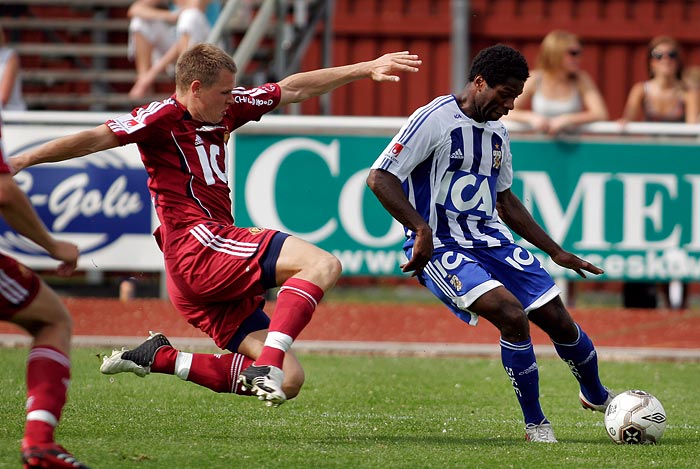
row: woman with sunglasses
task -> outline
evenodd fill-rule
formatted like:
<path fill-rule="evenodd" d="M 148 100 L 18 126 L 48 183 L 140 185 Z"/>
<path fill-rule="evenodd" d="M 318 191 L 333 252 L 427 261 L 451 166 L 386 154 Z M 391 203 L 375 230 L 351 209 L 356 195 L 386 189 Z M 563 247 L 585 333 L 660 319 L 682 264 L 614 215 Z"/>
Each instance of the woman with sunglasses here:
<path fill-rule="evenodd" d="M 698 113 L 698 107 L 683 78 L 683 63 L 679 44 L 674 38 L 667 36 L 657 36 L 648 43 L 648 80 L 634 84 L 629 93 L 621 121 L 622 125 L 631 121 L 694 123 Z M 657 289 L 668 306 L 674 309 L 687 309 L 687 285 L 678 280 L 659 284 L 652 282 L 626 282 L 623 287 L 623 304 L 627 307 L 656 308 L 657 304 Z"/>
<path fill-rule="evenodd" d="M 664 122 L 692 122 L 690 113 L 693 106 L 689 106 L 689 94 L 682 78 L 683 70 L 683 63 L 679 44 L 674 38 L 667 36 L 658 36 L 651 40 L 648 46 L 648 79 L 634 84 L 629 93 L 621 121 L 623 123 L 631 121 Z"/>
<path fill-rule="evenodd" d="M 541 44 L 536 64 L 536 69 L 531 71 L 531 75 L 525 83 L 524 91 L 515 103 L 515 109 L 508 114 L 507 119 L 527 123 L 536 131 L 554 135 L 575 129 L 579 125 L 608 119 L 608 113 L 606 105 L 598 88 L 588 73 L 581 69 L 582 47 L 578 37 L 572 33 L 560 30 L 554 30 L 546 35 Z"/>

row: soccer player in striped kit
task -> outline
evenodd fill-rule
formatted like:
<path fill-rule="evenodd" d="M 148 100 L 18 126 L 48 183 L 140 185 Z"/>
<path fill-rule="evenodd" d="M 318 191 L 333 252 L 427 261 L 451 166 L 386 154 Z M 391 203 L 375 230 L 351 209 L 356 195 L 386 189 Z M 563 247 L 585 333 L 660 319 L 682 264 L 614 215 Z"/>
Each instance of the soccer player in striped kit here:
<path fill-rule="evenodd" d="M 198 44 L 183 53 L 176 64 L 176 93 L 168 99 L 151 103 L 90 130 L 60 138 L 13 158 L 13 165 L 19 169 L 41 162 L 64 160 L 135 142 L 149 175 L 148 184 L 161 225 L 154 234 L 165 258 L 168 291 L 171 301 L 188 322 L 208 334 L 219 348 L 234 352 L 229 354 L 192 354 L 174 349 L 164 334 L 156 333 L 132 351 L 115 351 L 102 362 L 101 371 L 107 374 L 129 371 L 141 376 L 154 372 L 172 374 L 219 392 L 253 393 L 270 405 L 278 405 L 297 394 L 304 381 L 304 371 L 289 348 L 310 319 L 324 292 L 334 285 L 342 270 L 339 259 L 303 240 L 275 230 L 239 227 L 234 224 L 228 180 L 228 138 L 235 129 L 285 104 L 304 101 L 359 79 L 396 82 L 399 72 L 416 72 L 421 60 L 406 52 L 389 53 L 371 61 L 295 74 L 279 81 L 250 89 L 234 87 L 236 66 L 230 56 L 212 44 Z M 263 311 L 263 293 L 271 287 L 281 286 L 271 321 Z"/>
<path fill-rule="evenodd" d="M 481 316 L 499 329 L 502 363 L 512 383 L 524 415 L 527 441 L 556 443 L 552 427 L 540 407 L 538 368 L 530 337 L 529 320 L 550 336 L 560 357 L 567 363 L 580 384 L 580 401 L 585 408 L 603 412 L 614 394 L 602 385 L 599 378 L 596 352 L 590 339 L 572 318 L 559 297 L 560 291 L 537 259 L 524 248 L 516 244 L 508 227 L 546 253 L 559 265 L 572 269 L 585 278 L 584 272 L 600 274 L 603 270 L 564 250 L 542 230 L 510 189 L 513 173 L 508 133 L 499 119 L 513 109 L 515 99 L 521 94 L 529 72 L 526 60 L 518 51 L 502 44 L 482 50 L 474 59 L 466 86 L 460 94 L 440 96 L 414 112 L 372 166 L 367 183 L 389 213 L 405 227 L 407 239 L 404 246 L 408 261 L 402 269 L 413 274 L 459 318 L 473 326 Z"/>
<path fill-rule="evenodd" d="M 31 270 L 11 257 L 0 254 L 0 320 L 8 321 L 25 329 L 33 338 L 26 368 L 27 398 L 25 431 L 21 444 L 21 456 L 24 468 L 46 467 L 57 468 L 88 468 L 54 440 L 54 431 L 59 422 L 67 396 L 71 365 L 69 356 L 72 330 L 72 322 L 68 311 L 55 292 Z M 25 194 L 14 181 L 9 163 L 4 155 L 0 138 L 0 214 L 11 227 L 46 250 L 51 257 L 59 261 L 58 274 L 66 276 L 71 275 L 76 266 L 79 253 L 77 246 L 71 243 L 54 239 L 48 232 Z"/>

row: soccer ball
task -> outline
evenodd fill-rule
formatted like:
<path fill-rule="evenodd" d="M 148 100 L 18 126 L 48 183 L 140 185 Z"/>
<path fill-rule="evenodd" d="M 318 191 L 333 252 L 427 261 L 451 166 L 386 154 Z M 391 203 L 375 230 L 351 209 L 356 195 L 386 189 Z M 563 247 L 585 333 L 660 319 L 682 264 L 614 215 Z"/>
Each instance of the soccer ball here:
<path fill-rule="evenodd" d="M 664 432 L 666 425 L 666 412 L 658 399 L 645 391 L 637 390 L 628 390 L 616 396 L 607 407 L 604 418 L 605 426 L 608 435 L 616 444 L 654 444 L 659 442 Z"/>

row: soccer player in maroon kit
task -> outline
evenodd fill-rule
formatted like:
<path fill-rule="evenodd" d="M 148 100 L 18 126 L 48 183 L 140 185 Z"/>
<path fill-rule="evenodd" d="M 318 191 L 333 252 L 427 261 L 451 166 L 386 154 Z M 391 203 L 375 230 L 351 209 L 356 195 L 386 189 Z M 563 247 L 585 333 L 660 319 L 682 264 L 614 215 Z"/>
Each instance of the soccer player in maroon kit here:
<path fill-rule="evenodd" d="M 165 260 L 168 293 L 175 307 L 189 323 L 207 333 L 219 348 L 229 350 L 230 354 L 191 354 L 174 349 L 164 334 L 156 333 L 134 350 L 116 351 L 104 360 L 100 371 L 109 374 L 130 371 L 142 377 L 151 372 L 172 374 L 219 392 L 250 393 L 275 406 L 297 395 L 304 381 L 304 372 L 289 347 L 310 320 L 325 291 L 333 286 L 341 273 L 340 260 L 320 248 L 288 234 L 264 228 L 242 228 L 234 225 L 227 174 L 229 133 L 249 121 L 256 121 L 279 106 L 303 101 L 359 79 L 370 78 L 375 81 L 399 81 L 396 73 L 418 71 L 419 58 L 406 52 L 388 53 L 372 61 L 294 74 L 277 82 L 250 89 L 234 87 L 236 65 L 224 51 L 210 44 L 200 44 L 183 53 L 176 65 L 176 93 L 170 98 L 134 109 L 131 113 L 107 121 L 104 125 L 54 140 L 11 159 L 18 170 L 37 163 L 64 160 L 135 142 L 149 175 L 148 184 L 161 225 L 154 234 Z M 271 321 L 262 310 L 265 289 L 281 286 Z"/>
<path fill-rule="evenodd" d="M 10 257 L 0 254 L 0 320 L 11 322 L 25 329 L 33 338 L 26 369 L 27 395 L 25 432 L 21 445 L 23 468 L 88 468 L 54 441 L 54 429 L 58 424 L 66 399 L 70 375 L 70 360 L 69 356 L 72 328 L 71 318 L 67 310 L 55 292 L 27 267 Z M 25 194 L 14 181 L 11 169 L 3 153 L 0 138 L 0 214 L 13 229 L 30 239 L 46 250 L 50 256 L 61 262 L 57 270 L 60 275 L 70 275 L 76 266 L 79 253 L 77 246 L 71 243 L 57 240 L 50 235 Z"/>

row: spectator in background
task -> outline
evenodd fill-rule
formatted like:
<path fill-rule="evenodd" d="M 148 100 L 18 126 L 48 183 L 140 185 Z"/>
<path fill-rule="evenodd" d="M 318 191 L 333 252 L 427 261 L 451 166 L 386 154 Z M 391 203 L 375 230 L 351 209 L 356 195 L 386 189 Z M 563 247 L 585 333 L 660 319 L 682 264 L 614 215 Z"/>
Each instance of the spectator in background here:
<path fill-rule="evenodd" d="M 681 122 L 692 121 L 695 116 L 691 116 L 687 113 L 692 106 L 688 106 L 689 98 L 688 88 L 683 79 L 683 60 L 678 42 L 670 36 L 658 36 L 651 40 L 648 46 L 648 79 L 634 84 L 629 93 L 621 121 L 623 123 L 634 121 L 659 122 Z"/>
<path fill-rule="evenodd" d="M 533 130 L 553 136 L 575 129 L 579 125 L 608 119 L 607 107 L 598 88 L 588 73 L 581 69 L 580 64 L 583 52 L 581 42 L 575 34 L 560 30 L 554 30 L 546 35 L 541 44 L 536 63 L 536 69 L 532 70 L 522 93 L 515 102 L 515 107 L 503 120 L 510 120 L 529 124 Z M 574 282 L 567 282 L 564 288 L 566 302 L 571 305 L 575 304 L 576 291 Z"/>
<path fill-rule="evenodd" d="M 220 3 L 209 0 L 178 0 L 174 4 L 178 10 L 167 12 L 153 5 L 154 0 L 139 0 L 130 8 L 129 12 L 135 11 L 147 15 L 153 14 L 154 19 L 162 16 L 162 20 L 155 19 L 163 30 L 158 32 L 159 45 L 157 49 L 158 57 L 154 60 L 151 56 L 151 65 L 147 68 L 143 66 L 144 57 L 140 57 L 137 63 L 137 79 L 129 94 L 131 98 L 136 99 L 144 98 L 155 82 L 159 74 L 166 72 L 168 68 L 174 65 L 180 55 L 191 46 L 205 42 L 211 30 L 212 24 L 207 16 L 207 11 L 210 5 L 216 6 Z M 176 17 L 174 30 L 161 21 L 169 22 Z M 168 46 L 164 51 L 161 47 L 170 41 Z M 136 5 L 141 3 L 148 3 L 152 5 Z M 136 40 L 144 40 L 142 36 Z M 146 56 L 146 51 L 141 53 Z"/>
<path fill-rule="evenodd" d="M 581 69 L 580 65 L 583 49 L 577 36 L 569 32 L 556 30 L 546 35 L 541 44 L 536 66 L 527 80 L 522 95 L 515 101 L 515 108 L 505 119 L 529 124 L 534 130 L 551 135 L 555 135 L 572 130 L 579 125 L 608 119 L 608 111 L 600 92 L 590 75 Z"/>
<path fill-rule="evenodd" d="M 136 0 L 129 8 L 127 14 L 130 20 L 129 29 L 129 58 L 134 61 L 137 74 L 137 78 L 147 73 L 151 66 L 159 60 L 175 42 L 175 27 L 178 17 L 178 10 L 169 7 L 169 2 L 158 0 Z"/>
<path fill-rule="evenodd" d="M 658 36 L 649 41 L 647 60 L 649 79 L 636 83 L 631 87 L 620 123 L 624 124 L 631 121 L 660 122 L 695 122 L 698 114 L 697 104 L 692 102 L 694 98 L 683 78 L 683 60 L 679 43 L 671 36 Z M 661 290 L 662 295 L 666 300 L 668 306 L 674 308 L 687 308 L 687 289 L 682 282 L 675 280 L 661 285 L 651 282 L 626 282 L 623 288 L 623 302 L 626 307 L 655 308 L 657 304 L 657 289 Z"/>
<path fill-rule="evenodd" d="M 0 108 L 4 110 L 22 111 L 27 109 L 22 96 L 22 89 L 20 75 L 20 61 L 16 51 L 6 46 L 6 41 L 4 31 L 0 28 Z"/>
<path fill-rule="evenodd" d="M 134 276 L 124 278 L 120 281 L 119 288 L 119 300 L 122 302 L 127 302 L 132 300 L 136 298 L 137 294 L 137 280 Z"/>
<path fill-rule="evenodd" d="M 696 65 L 695 66 L 685 67 L 683 74 L 683 79 L 688 91 L 688 98 L 686 102 L 687 107 L 686 116 L 686 123 L 700 123 L 700 66 Z"/>

